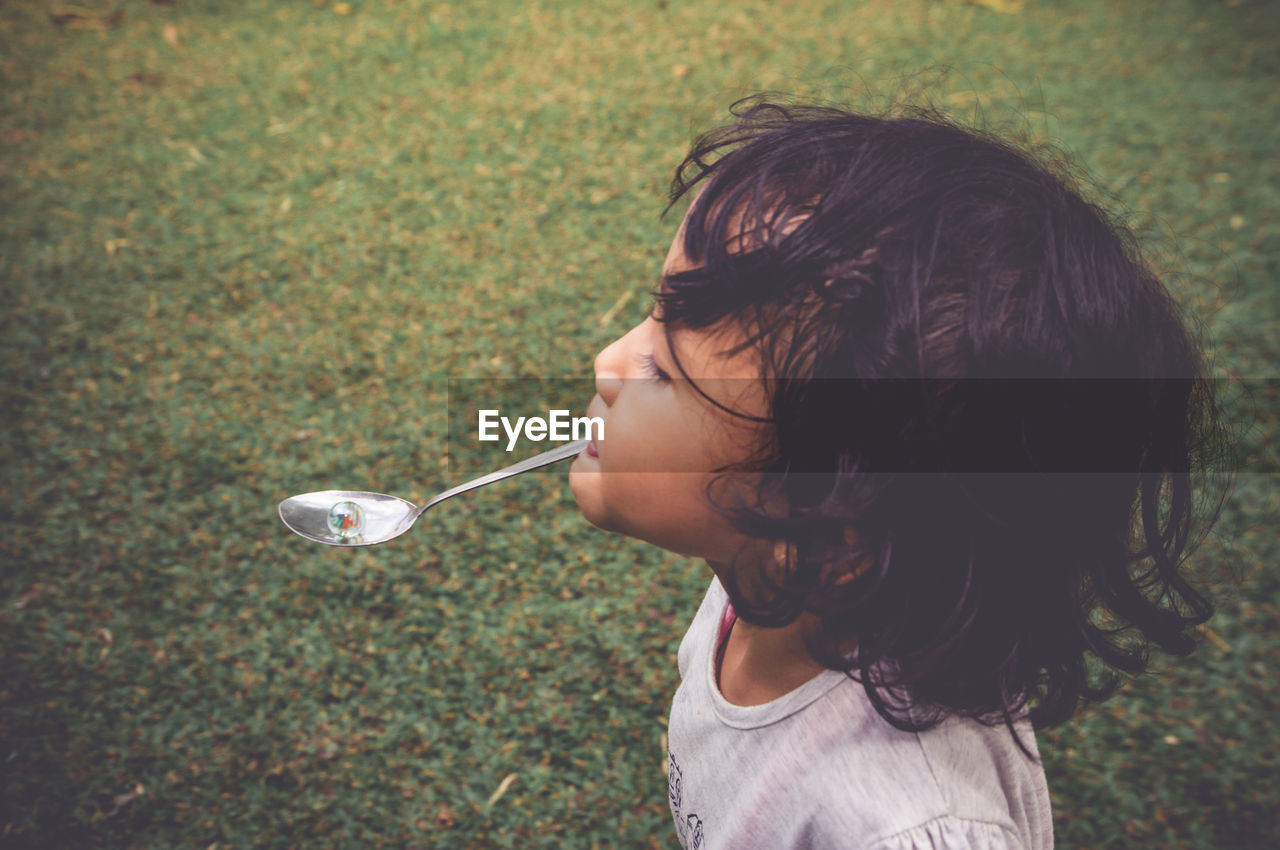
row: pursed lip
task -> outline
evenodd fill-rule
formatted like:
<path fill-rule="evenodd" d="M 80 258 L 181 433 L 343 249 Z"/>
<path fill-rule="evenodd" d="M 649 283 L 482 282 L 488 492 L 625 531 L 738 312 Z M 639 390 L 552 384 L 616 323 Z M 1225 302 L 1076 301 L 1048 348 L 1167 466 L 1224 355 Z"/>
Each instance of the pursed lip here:
<path fill-rule="evenodd" d="M 602 399 L 597 393 L 592 399 L 587 408 L 587 418 L 593 418 L 598 417 L 602 420 L 608 420 L 604 414 L 608 410 Z M 598 459 L 599 455 L 598 448 L 595 440 L 593 438 L 588 444 L 583 453 L 589 457 Z M 603 427 L 601 431 L 601 436 L 603 436 Z"/>

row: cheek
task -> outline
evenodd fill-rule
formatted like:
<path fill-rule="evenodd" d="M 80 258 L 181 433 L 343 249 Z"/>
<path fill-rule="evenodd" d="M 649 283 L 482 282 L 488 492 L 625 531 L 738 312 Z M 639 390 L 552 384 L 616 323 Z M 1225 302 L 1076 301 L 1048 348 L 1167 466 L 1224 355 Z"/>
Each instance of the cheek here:
<path fill-rule="evenodd" d="M 714 468 L 712 453 L 704 438 L 702 422 L 690 418 L 685 411 L 678 409 L 662 409 L 655 405 L 651 407 L 640 402 L 613 410 L 606 421 L 603 438 L 597 445 L 602 469 L 610 473 L 645 472 L 655 476 L 671 476 L 689 473 L 704 473 Z"/>

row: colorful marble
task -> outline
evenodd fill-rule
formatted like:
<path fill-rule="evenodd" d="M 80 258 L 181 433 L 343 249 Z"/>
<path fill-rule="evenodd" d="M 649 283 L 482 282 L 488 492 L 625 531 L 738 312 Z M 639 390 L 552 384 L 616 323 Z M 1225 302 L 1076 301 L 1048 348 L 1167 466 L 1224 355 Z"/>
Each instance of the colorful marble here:
<path fill-rule="evenodd" d="M 342 501 L 335 504 L 330 509 L 327 516 L 327 525 L 332 534 L 344 540 L 359 536 L 363 532 L 365 525 L 365 515 L 363 510 L 357 503 L 350 501 Z"/>

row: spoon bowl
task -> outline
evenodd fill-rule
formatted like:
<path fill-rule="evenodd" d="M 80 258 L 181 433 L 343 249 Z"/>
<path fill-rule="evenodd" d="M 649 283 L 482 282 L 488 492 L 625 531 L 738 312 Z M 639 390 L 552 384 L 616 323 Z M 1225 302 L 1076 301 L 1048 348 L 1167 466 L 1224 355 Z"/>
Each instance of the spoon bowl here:
<path fill-rule="evenodd" d="M 293 496 L 280 502 L 277 512 L 284 524 L 295 533 L 311 541 L 339 547 L 353 547 L 375 545 L 389 541 L 407 532 L 427 509 L 456 495 L 553 463 L 575 457 L 589 444 L 590 440 L 580 440 L 564 444 L 443 492 L 421 506 L 397 497 L 368 491 L 328 490 L 311 492 Z M 363 522 L 350 533 L 340 533 L 332 527 L 330 516 L 334 508 L 345 503 L 354 503 L 362 512 Z"/>
<path fill-rule="evenodd" d="M 412 526 L 413 520 L 406 521 L 419 507 L 413 503 L 394 496 L 366 491 L 327 490 L 296 495 L 281 502 L 278 509 L 281 520 L 295 533 L 312 541 L 337 546 L 364 546 L 388 541 L 402 534 Z M 352 501 L 362 509 L 364 516 L 363 528 L 355 535 L 343 536 L 333 532 L 328 520 L 329 514 L 334 505 Z"/>

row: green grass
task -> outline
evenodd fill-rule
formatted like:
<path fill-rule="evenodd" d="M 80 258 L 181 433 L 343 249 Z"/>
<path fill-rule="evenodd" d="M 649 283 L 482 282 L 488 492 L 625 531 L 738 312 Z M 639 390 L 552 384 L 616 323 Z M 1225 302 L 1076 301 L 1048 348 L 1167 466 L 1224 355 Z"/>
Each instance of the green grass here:
<path fill-rule="evenodd" d="M 525 476 L 439 507 L 409 538 L 369 551 L 330 551 L 288 535 L 273 514 L 277 500 L 301 490 L 359 486 L 420 500 L 458 480 L 445 463 L 448 379 L 588 375 L 593 353 L 643 313 L 674 222 L 659 220 L 666 181 L 693 133 L 723 119 L 730 101 L 763 88 L 868 106 L 911 95 L 1072 156 L 1123 204 L 1179 298 L 1211 332 L 1220 376 L 1273 377 L 1280 352 L 1279 262 L 1280 16 L 1268 2 L 1029 2 L 1015 15 L 949 0 L 484 2 L 311 2 L 122 1 L 117 25 L 83 29 L 52 21 L 47 3 L 13 0 L 0 6 L 0 517 L 0 847 L 671 847 L 662 742 L 677 643 L 708 579 L 705 567 L 588 528 L 558 474 Z M 1244 475 L 1200 563 L 1207 574 L 1236 570 L 1244 580 L 1222 586 L 1212 641 L 1062 728 L 1042 735 L 1060 847 L 1275 847 L 1280 744 L 1272 671 L 1280 664 L 1276 477 Z M 1245 451 L 1275 467 L 1277 398 L 1264 394 Z M 599 320 L 627 292 L 635 294 L 609 323 Z"/>

